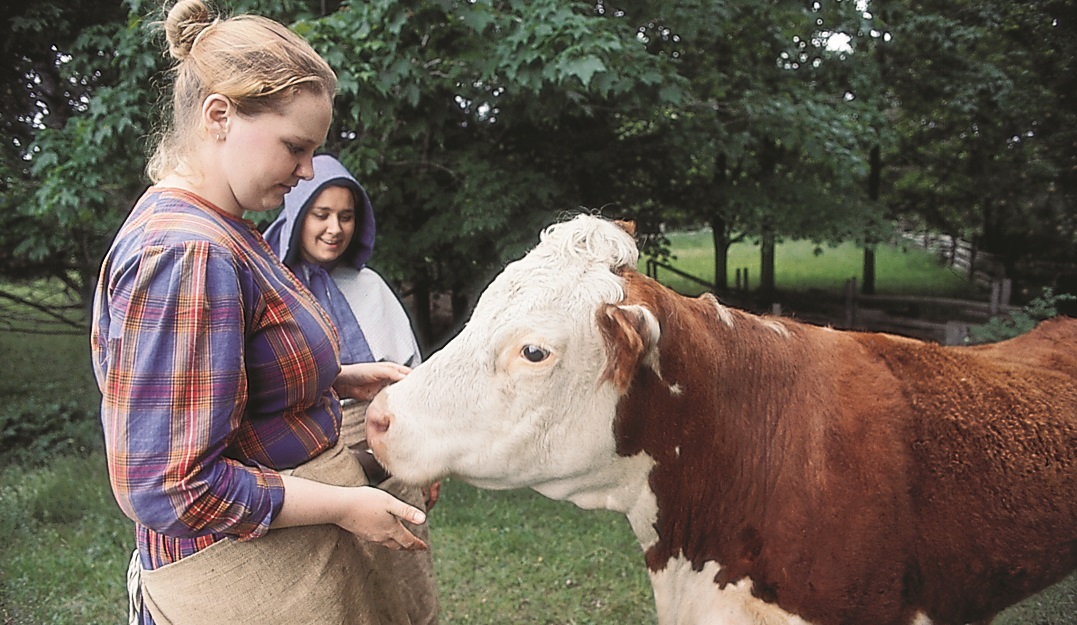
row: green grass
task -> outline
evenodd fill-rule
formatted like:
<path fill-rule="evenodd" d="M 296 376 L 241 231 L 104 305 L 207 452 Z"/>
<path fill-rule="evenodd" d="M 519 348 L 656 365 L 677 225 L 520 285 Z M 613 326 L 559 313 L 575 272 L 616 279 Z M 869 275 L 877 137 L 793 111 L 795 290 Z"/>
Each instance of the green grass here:
<path fill-rule="evenodd" d="M 134 540 L 131 525 L 122 518 L 110 494 L 102 455 L 96 454 L 89 457 L 58 457 L 47 467 L 25 469 L 8 466 L 0 474 L 0 617 L 5 625 L 57 624 L 116 624 L 124 621 L 126 608 L 125 570 Z"/>
<path fill-rule="evenodd" d="M 89 342 L 87 335 L 67 334 L 36 334 L 0 332 L 0 398 L 7 400 L 27 397 L 28 389 L 36 396 L 53 399 L 70 398 L 84 405 L 96 405 L 99 398 L 91 367 Z"/>
<path fill-rule="evenodd" d="M 552 501 L 530 491 L 498 492 L 481 491 L 457 481 L 445 482 L 441 501 L 429 515 L 444 624 L 580 625 L 601 623 L 644 624 L 655 622 L 652 598 L 641 551 L 623 516 L 605 511 L 584 511 L 568 503 Z M 125 573 L 133 542 L 131 523 L 121 515 L 109 491 L 103 456 L 96 454 L 84 458 L 58 457 L 46 467 L 23 469 L 9 466 L 0 473 L 0 621 L 6 625 L 110 625 L 122 622 L 126 613 Z"/>
<path fill-rule="evenodd" d="M 446 482 L 442 500 L 432 512 L 430 522 L 434 545 L 435 568 L 441 598 L 443 623 L 493 624 L 576 625 L 605 623 L 640 624 L 655 623 L 653 601 L 641 550 L 623 515 L 606 511 L 585 511 L 565 502 L 555 502 L 530 491 L 497 492 L 481 491 L 460 482 Z"/>
<path fill-rule="evenodd" d="M 853 277 L 862 280 L 863 250 L 851 242 L 835 246 L 820 246 L 808 241 L 789 241 L 777 245 L 775 255 L 775 280 L 778 291 L 806 291 L 816 289 L 841 293 L 848 278 Z M 884 245 L 876 250 L 876 287 L 879 294 L 971 297 L 976 289 L 959 272 L 940 266 L 930 254 L 919 248 Z M 712 283 L 714 275 L 714 250 L 710 232 L 668 233 L 675 256 L 669 264 L 685 272 Z M 752 289 L 758 288 L 760 269 L 760 247 L 749 242 L 731 245 L 728 256 L 728 285 L 735 286 L 735 273 L 738 268 L 747 268 Z M 702 292 L 702 287 L 659 268 L 659 279 L 676 290 L 692 296 Z"/>

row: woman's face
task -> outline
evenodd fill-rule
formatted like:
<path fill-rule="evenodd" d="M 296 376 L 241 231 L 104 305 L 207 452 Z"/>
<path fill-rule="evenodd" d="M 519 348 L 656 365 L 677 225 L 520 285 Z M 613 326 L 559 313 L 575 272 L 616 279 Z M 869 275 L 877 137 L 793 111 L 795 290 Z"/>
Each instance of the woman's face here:
<path fill-rule="evenodd" d="M 335 261 L 346 250 L 354 234 L 356 221 L 354 196 L 350 189 L 338 186 L 331 186 L 321 191 L 308 208 L 303 221 L 300 235 L 301 253 L 305 261 L 323 264 Z"/>
<path fill-rule="evenodd" d="M 226 134 L 222 144 L 218 172 L 206 172 L 209 177 L 220 176 L 224 187 L 221 191 L 227 204 L 221 207 L 240 217 L 244 211 L 263 211 L 275 209 L 283 203 L 284 195 L 302 179 L 311 179 L 313 175 L 312 159 L 315 150 L 325 141 L 332 116 L 331 103 L 326 96 L 301 90 L 280 110 L 247 117 L 234 112 L 230 117 Z"/>

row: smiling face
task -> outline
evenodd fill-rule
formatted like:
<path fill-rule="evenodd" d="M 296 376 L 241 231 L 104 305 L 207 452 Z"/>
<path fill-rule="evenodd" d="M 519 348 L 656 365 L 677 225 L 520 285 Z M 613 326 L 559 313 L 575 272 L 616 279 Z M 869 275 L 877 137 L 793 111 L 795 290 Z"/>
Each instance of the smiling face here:
<path fill-rule="evenodd" d="M 350 189 L 338 186 L 332 186 L 325 189 L 312 201 L 305 214 L 300 235 L 301 251 L 302 256 L 306 261 L 323 264 L 335 261 L 346 250 L 354 235 L 356 224 L 354 195 Z"/>

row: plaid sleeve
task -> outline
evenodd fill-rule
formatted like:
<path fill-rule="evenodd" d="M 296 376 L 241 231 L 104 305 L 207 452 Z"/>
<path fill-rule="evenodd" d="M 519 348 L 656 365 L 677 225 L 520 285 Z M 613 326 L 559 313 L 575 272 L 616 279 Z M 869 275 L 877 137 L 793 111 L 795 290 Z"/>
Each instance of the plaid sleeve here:
<path fill-rule="evenodd" d="M 244 465 L 222 455 L 244 412 L 247 399 L 247 379 L 244 365 L 245 319 L 236 266 L 229 252 L 205 242 L 190 242 L 182 245 L 144 248 L 139 258 L 114 277 L 109 304 L 110 322 L 107 347 L 109 367 L 104 381 L 102 413 L 111 483 L 119 505 L 128 516 L 155 531 L 182 538 L 222 532 L 245 540 L 265 534 L 283 499 L 281 476 L 272 470 Z"/>

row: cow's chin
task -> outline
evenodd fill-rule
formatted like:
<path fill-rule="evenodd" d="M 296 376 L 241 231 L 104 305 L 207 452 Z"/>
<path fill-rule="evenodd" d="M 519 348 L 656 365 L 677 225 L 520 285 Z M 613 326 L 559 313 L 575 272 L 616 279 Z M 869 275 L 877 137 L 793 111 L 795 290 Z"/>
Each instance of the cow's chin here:
<path fill-rule="evenodd" d="M 393 458 L 392 454 L 387 453 L 381 441 L 371 443 L 371 450 L 378 461 L 389 473 L 398 480 L 408 485 L 419 487 L 424 487 L 439 481 L 449 476 L 448 472 L 436 470 L 428 464 L 408 459 L 401 460 Z"/>
<path fill-rule="evenodd" d="M 370 446 L 378 459 L 389 472 L 401 481 L 413 485 L 426 485 L 447 478 L 461 481 L 481 489 L 492 490 L 508 490 L 532 487 L 541 480 L 531 480 L 520 472 L 492 475 L 488 472 L 491 466 L 498 466 L 497 461 L 489 462 L 469 462 L 456 458 L 443 463 L 444 458 L 410 456 L 405 454 L 399 446 L 393 447 L 390 440 L 390 451 L 383 448 L 380 452 L 374 444 Z"/>

